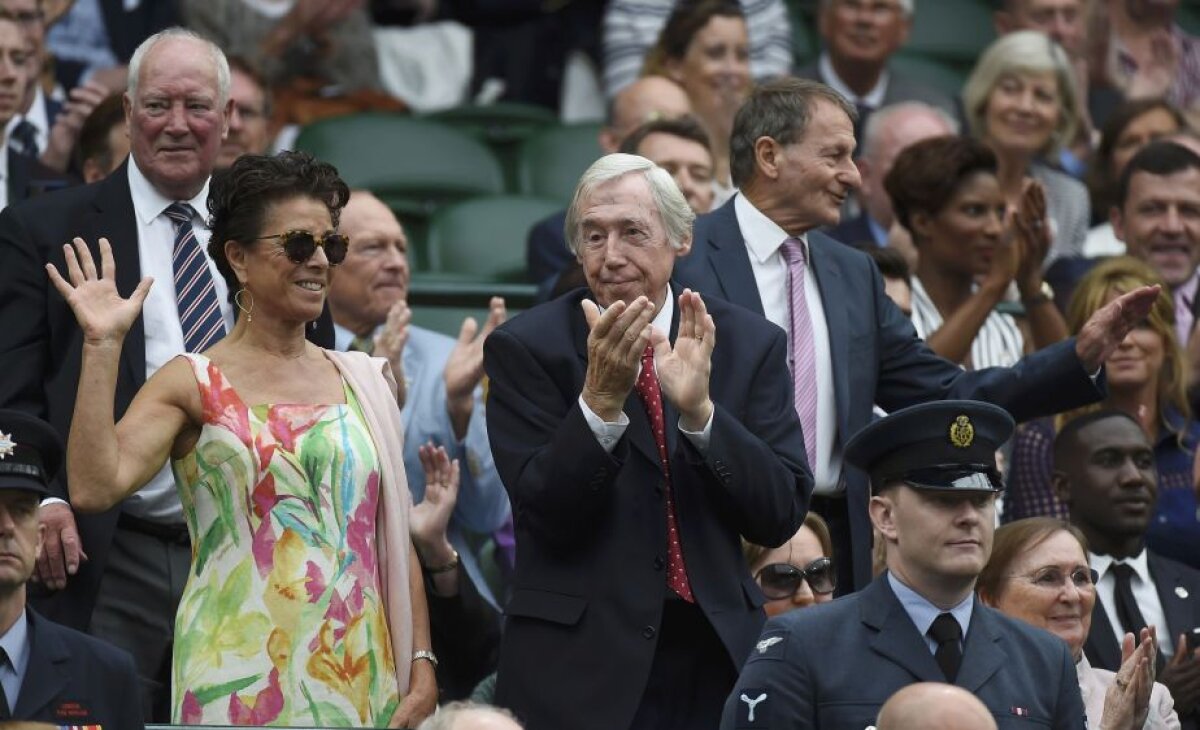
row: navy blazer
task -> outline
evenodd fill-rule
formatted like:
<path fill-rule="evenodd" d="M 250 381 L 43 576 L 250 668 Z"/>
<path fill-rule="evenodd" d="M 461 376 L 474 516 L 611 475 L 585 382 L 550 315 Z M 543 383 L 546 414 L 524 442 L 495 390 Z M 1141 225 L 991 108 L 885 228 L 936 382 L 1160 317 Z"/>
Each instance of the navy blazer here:
<path fill-rule="evenodd" d="M 855 248 L 866 251 L 878 247 L 868 220 L 868 214 L 864 211 L 859 216 L 842 221 L 837 226 L 825 231 L 827 235 L 837 241 Z"/>
<path fill-rule="evenodd" d="M 827 321 L 832 367 L 838 443 L 842 445 L 871 421 L 875 403 L 888 412 L 919 403 L 944 399 L 972 399 L 994 403 L 1007 409 L 1018 421 L 1071 409 L 1098 400 L 1104 392 L 1084 371 L 1070 339 L 1027 356 L 1011 368 L 993 368 L 969 372 L 933 353 L 917 335 L 912 323 L 886 295 L 878 269 L 868 255 L 814 231 L 807 234 L 811 260 Z M 719 209 L 696 219 L 692 252 L 675 267 L 677 281 L 705 295 L 723 298 L 763 316 L 764 310 L 734 209 L 734 198 Z M 871 581 L 872 528 L 868 515 L 869 488 L 865 473 L 843 466 L 850 526 L 855 588 L 861 588 Z"/>
<path fill-rule="evenodd" d="M 13 719 L 46 722 L 59 726 L 82 726 L 93 725 L 123 730 L 144 727 L 141 710 L 140 681 L 131 657 L 128 653 L 97 639 L 54 623 L 27 609 L 31 651 L 21 689 L 14 706 Z"/>
<path fill-rule="evenodd" d="M 772 730 L 861 730 L 873 725 L 881 706 L 894 692 L 915 682 L 946 681 L 928 645 L 893 592 L 885 573 L 861 591 L 828 603 L 786 613 L 769 620 L 727 701 L 720 729 L 765 728 Z M 962 664 L 954 684 L 971 692 L 989 708 L 1001 730 L 1052 728 L 1059 730 L 1082 730 L 1087 724 L 1073 659 L 1065 642 L 1047 632 L 1007 617 L 975 600 L 963 646 Z M 753 702 L 754 721 L 748 717 Z"/>
<path fill-rule="evenodd" d="M 489 377 L 488 430 L 496 465 L 512 501 L 518 554 L 502 643 L 496 703 L 513 709 L 530 730 L 561 728 L 600 730 L 628 727 L 640 702 L 651 668 L 666 597 L 666 505 L 658 453 L 648 417 L 637 393 L 631 391 L 623 409 L 631 423 L 610 454 L 599 445 L 578 404 L 587 366 L 587 327 L 580 304 L 588 290 L 578 289 L 506 322 L 484 341 L 485 369 Z M 684 558 L 695 599 L 726 649 L 712 661 L 730 663 L 731 675 L 750 650 L 764 620 L 762 594 L 745 565 L 739 536 L 763 545 L 780 545 L 802 525 L 812 485 L 785 359 L 786 341 L 779 327 L 715 299 L 706 303 L 717 327 L 709 390 L 715 405 L 708 454 L 702 454 L 677 430 L 678 413 L 664 400 L 672 488 Z"/>
<path fill-rule="evenodd" d="M 128 298 L 141 279 L 137 223 L 125 163 L 109 177 L 95 183 L 40 195 L 0 212 L 0 320 L 6 324 L 0 330 L 0 407 L 22 410 L 50 422 L 67 442 L 81 365 L 82 335 L 70 307 L 52 286 L 44 267 L 48 262 L 65 272 L 63 245 L 77 236 L 84 238 L 98 260 L 97 239 L 107 237 L 112 245 L 118 292 Z M 100 514 L 75 514 L 84 552 L 89 556 L 75 576 L 69 576 L 67 588 L 51 596 L 31 596 L 31 601 L 49 618 L 82 631 L 87 629 L 120 509 L 116 507 Z M 144 319 L 139 315 L 126 336 L 120 357 L 115 396 L 115 418 L 121 417 L 146 378 Z M 310 340 L 327 347 L 333 346 L 332 321 L 326 309 L 316 327 L 308 331 Z M 69 498 L 63 473 L 51 489 L 62 499 Z"/>

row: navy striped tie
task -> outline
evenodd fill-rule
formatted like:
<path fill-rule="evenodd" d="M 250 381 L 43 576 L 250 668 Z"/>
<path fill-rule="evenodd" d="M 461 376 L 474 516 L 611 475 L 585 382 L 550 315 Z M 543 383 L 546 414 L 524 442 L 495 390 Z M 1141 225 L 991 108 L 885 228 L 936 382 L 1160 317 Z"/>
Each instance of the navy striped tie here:
<path fill-rule="evenodd" d="M 190 353 L 201 352 L 209 348 L 226 334 L 225 326 L 213 278 L 208 266 L 207 257 L 196 239 L 191 222 L 194 212 L 190 205 L 176 202 L 171 204 L 164 212 L 175 224 L 175 236 L 172 261 L 177 305 L 184 336 L 185 350 Z"/>

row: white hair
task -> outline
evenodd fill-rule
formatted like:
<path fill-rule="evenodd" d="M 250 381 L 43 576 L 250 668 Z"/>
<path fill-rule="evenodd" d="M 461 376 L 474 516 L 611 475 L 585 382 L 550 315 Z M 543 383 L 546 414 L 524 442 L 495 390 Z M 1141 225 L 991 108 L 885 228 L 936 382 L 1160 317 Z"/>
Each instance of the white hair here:
<path fill-rule="evenodd" d="M 215 43 L 194 31 L 180 27 L 171 27 L 150 36 L 139 45 L 134 52 L 128 65 L 127 93 L 131 102 L 136 101 L 142 66 L 145 58 L 154 47 L 165 40 L 184 39 L 195 41 L 203 45 L 211 57 L 216 75 L 219 106 L 223 107 L 230 97 L 231 77 L 230 67 L 224 53 Z"/>
<path fill-rule="evenodd" d="M 911 19 L 915 13 L 915 0 L 897 0 L 897 3 L 905 17 Z M 829 5 L 836 0 L 820 0 L 820 7 L 823 9 L 829 6 Z"/>
<path fill-rule="evenodd" d="M 885 132 L 899 116 L 906 114 L 924 114 L 937 117 L 944 122 L 949 130 L 948 134 L 956 135 L 960 133 L 959 123 L 955 118 L 939 107 L 917 101 L 905 101 L 889 105 L 871 113 L 863 129 L 863 156 L 869 161 L 874 160 Z"/>
<path fill-rule="evenodd" d="M 434 715 L 427 718 L 419 725 L 418 730 L 455 730 L 457 722 L 462 716 L 472 712 L 479 713 L 512 720 L 514 725 L 519 726 L 514 716 L 505 709 L 492 706 L 464 700 L 449 703 L 439 708 Z"/>
<path fill-rule="evenodd" d="M 668 241 L 673 248 L 680 249 L 690 237 L 695 214 L 677 184 L 668 172 L 645 157 L 621 153 L 613 153 L 600 158 L 587 169 L 578 183 L 566 215 L 564 230 L 567 242 L 573 252 L 578 253 L 580 244 L 580 208 L 598 187 L 628 174 L 641 173 L 647 183 L 663 224 Z"/>

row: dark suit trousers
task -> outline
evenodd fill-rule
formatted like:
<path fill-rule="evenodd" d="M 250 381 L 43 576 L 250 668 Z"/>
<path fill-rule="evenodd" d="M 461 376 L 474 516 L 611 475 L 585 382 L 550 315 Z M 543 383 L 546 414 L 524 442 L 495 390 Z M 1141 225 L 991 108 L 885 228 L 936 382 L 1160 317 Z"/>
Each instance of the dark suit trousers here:
<path fill-rule="evenodd" d="M 817 495 L 811 496 L 810 509 L 824 518 L 829 528 L 833 551 L 834 565 L 837 577 L 837 588 L 834 594 L 839 597 L 854 592 L 854 578 L 853 549 L 850 531 L 850 524 L 847 500 L 844 495 L 832 497 Z"/>
<path fill-rule="evenodd" d="M 738 673 L 721 641 L 699 607 L 673 596 L 666 600 L 655 653 L 647 685 L 630 730 L 715 730 L 719 725 L 725 700 L 735 683 Z"/>

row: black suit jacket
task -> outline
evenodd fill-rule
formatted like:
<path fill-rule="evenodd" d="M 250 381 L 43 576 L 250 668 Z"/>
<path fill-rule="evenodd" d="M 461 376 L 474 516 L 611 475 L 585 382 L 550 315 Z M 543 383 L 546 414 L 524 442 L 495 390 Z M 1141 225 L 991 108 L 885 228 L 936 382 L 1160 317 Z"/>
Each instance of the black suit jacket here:
<path fill-rule="evenodd" d="M 970 399 L 986 401 L 1005 407 L 1018 420 L 1059 412 L 1100 399 L 1103 391 L 1089 379 L 1075 353 L 1073 338 L 1030 355 L 1009 369 L 995 368 L 968 372 L 933 353 L 917 335 L 912 324 L 885 293 L 877 267 L 867 255 L 815 231 L 807 234 L 811 260 L 827 322 L 833 376 L 837 443 L 841 445 L 871 421 L 875 403 L 889 412 L 929 400 Z M 719 209 L 696 219 L 692 253 L 676 266 L 677 281 L 705 295 L 723 298 L 762 316 L 764 311 L 732 200 Z M 846 465 L 843 469 L 849 513 L 855 588 L 861 588 L 871 581 L 872 528 L 868 515 L 869 490 L 866 475 Z"/>
<path fill-rule="evenodd" d="M 52 287 L 44 267 L 49 262 L 66 271 L 62 246 L 78 236 L 87 241 L 98 258 L 97 239 L 107 237 L 112 244 L 117 275 L 116 284 L 121 296 L 129 296 L 141 279 L 137 228 L 126 163 L 109 177 L 96 183 L 39 196 L 0 212 L 0 318 L 6 325 L 0 329 L 0 407 L 23 410 L 51 422 L 66 443 L 81 365 L 82 336 L 69 305 Z M 119 512 L 116 508 L 96 515 L 75 514 L 83 548 L 89 558 L 68 582 L 68 588 L 53 596 L 30 599 L 53 620 L 86 631 Z M 115 417 L 119 419 L 145 380 L 145 333 L 140 315 L 124 341 L 116 385 Z M 324 325 L 310 331 L 310 337 L 328 333 L 321 346 L 332 346 L 332 324 L 326 312 Z M 68 499 L 65 474 L 51 487 L 57 496 Z"/>
<path fill-rule="evenodd" d="M 489 377 L 488 430 L 497 468 L 513 504 L 518 556 L 502 642 L 496 701 L 514 710 L 530 730 L 571 727 L 580 730 L 610 730 L 629 726 L 649 678 L 665 599 L 666 513 L 659 459 L 648 417 L 636 392 L 631 392 L 623 410 L 631 423 L 610 454 L 603 449 L 588 426 L 578 401 L 587 367 L 587 327 L 579 303 L 588 292 L 581 288 L 522 314 L 496 330 L 485 342 L 485 368 Z M 703 456 L 677 428 L 678 412 L 664 402 L 672 486 L 683 553 L 693 594 L 726 650 L 711 660 L 741 666 L 762 624 L 764 599 L 743 560 L 739 536 L 763 545 L 782 545 L 803 522 L 812 485 L 786 367 L 784 334 L 773 325 L 716 299 L 706 302 L 717 331 L 709 389 L 715 405 L 709 452 Z"/>
<path fill-rule="evenodd" d="M 95 725 L 122 730 L 144 728 L 141 711 L 140 682 L 131 657 L 128 653 L 99 640 L 49 621 L 30 609 L 27 613 L 31 650 L 22 686 L 14 706 L 13 719 L 46 722 L 58 726 Z"/>
<path fill-rule="evenodd" d="M 765 728 L 772 730 L 858 730 L 872 726 L 882 704 L 896 691 L 915 682 L 946 681 L 929 647 L 883 575 L 857 593 L 823 604 L 777 616 L 768 622 L 726 704 L 720 729 Z M 1032 728 L 1083 730 L 1087 725 L 1073 660 L 1065 643 L 1048 633 L 990 609 L 976 598 L 962 649 L 962 665 L 954 684 L 972 693 L 990 710 L 1001 730 Z M 756 714 L 753 723 L 748 718 L 751 701 Z"/>
<path fill-rule="evenodd" d="M 1168 633 L 1177 646 L 1180 633 L 1187 633 L 1190 637 L 1192 629 L 1200 627 L 1200 571 L 1178 562 L 1148 551 L 1147 560 L 1149 571 L 1154 581 L 1168 626 L 1157 628 L 1160 637 Z M 1094 667 L 1117 671 L 1121 664 L 1121 650 L 1113 632 L 1113 627 L 1101 602 L 1096 600 L 1093 608 L 1091 626 L 1084 649 L 1090 663 Z M 1180 717 L 1184 730 L 1194 730 L 1200 726 L 1200 718 L 1194 714 L 1189 717 Z M 1175 651 L 1181 651 L 1182 647 L 1176 646 Z"/>
<path fill-rule="evenodd" d="M 839 225 L 826 231 L 829 237 L 837 241 L 858 249 L 867 251 L 878 246 L 868 221 L 868 214 L 863 211 L 859 216 L 842 221 Z"/>

